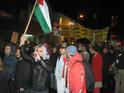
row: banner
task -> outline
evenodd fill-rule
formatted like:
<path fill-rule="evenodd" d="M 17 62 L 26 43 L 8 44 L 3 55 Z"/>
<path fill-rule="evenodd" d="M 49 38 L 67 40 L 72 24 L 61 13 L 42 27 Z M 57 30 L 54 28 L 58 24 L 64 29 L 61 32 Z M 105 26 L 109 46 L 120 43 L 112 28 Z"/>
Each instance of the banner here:
<path fill-rule="evenodd" d="M 12 43 L 16 44 L 17 43 L 19 34 L 17 32 L 13 32 L 12 34 L 11 41 Z"/>

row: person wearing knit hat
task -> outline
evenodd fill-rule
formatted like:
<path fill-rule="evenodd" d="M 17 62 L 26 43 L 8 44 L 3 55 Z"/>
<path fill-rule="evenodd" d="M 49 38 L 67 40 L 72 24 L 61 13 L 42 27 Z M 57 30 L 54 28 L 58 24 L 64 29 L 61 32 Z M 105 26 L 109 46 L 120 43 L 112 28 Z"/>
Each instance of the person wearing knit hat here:
<path fill-rule="evenodd" d="M 66 50 L 70 55 L 74 56 L 76 54 L 77 50 L 77 48 L 73 45 L 71 45 L 67 47 Z"/>
<path fill-rule="evenodd" d="M 66 67 L 64 71 L 65 71 L 64 77 L 66 77 L 65 85 L 69 90 L 69 92 L 74 93 L 86 93 L 86 89 L 85 74 L 85 70 L 83 64 L 82 65 L 83 60 L 82 56 L 78 53 L 76 46 L 72 45 L 71 45 L 67 47 L 66 50 L 68 59 L 66 65 Z"/>

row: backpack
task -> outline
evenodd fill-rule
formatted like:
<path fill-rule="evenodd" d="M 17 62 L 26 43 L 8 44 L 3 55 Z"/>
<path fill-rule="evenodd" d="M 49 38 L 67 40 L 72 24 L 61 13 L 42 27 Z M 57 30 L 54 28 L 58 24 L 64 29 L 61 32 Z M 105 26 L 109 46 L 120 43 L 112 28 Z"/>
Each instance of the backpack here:
<path fill-rule="evenodd" d="M 86 83 L 86 87 L 89 92 L 93 91 L 95 82 L 94 79 L 94 77 L 89 65 L 88 62 L 82 62 L 84 66 L 85 70 L 85 75 Z"/>

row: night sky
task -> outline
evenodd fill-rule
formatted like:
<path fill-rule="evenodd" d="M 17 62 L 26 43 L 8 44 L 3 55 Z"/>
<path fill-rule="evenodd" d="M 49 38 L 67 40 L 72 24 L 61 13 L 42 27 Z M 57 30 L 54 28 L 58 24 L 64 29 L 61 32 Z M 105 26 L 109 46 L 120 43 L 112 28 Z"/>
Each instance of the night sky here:
<path fill-rule="evenodd" d="M 120 0 L 49 0 L 50 3 L 53 8 L 57 11 L 61 11 L 65 14 L 66 14 L 73 19 L 77 21 L 78 21 L 80 20 L 77 20 L 78 15 L 79 17 L 80 12 L 84 12 L 86 16 L 87 17 L 83 20 L 81 20 L 80 23 L 85 25 L 91 28 L 101 28 L 105 26 L 110 25 L 111 18 L 112 16 L 116 16 L 120 17 L 122 15 L 120 14 L 122 9 L 121 2 L 118 1 Z"/>
<path fill-rule="evenodd" d="M 74 21 L 78 22 L 82 25 L 93 29 L 101 28 L 112 25 L 111 24 L 111 17 L 113 16 L 117 16 L 118 18 L 118 31 L 122 33 L 124 29 L 124 23 L 123 19 L 124 15 L 123 10 L 124 9 L 123 6 L 124 6 L 122 2 L 119 0 L 47 0 L 47 1 L 52 9 L 52 10 L 57 12 L 61 12 L 66 15 L 73 19 Z M 12 14 L 16 16 L 18 16 L 18 11 L 19 13 L 21 8 L 25 8 L 28 4 L 28 3 L 32 3 L 35 1 L 33 0 L 2 0 L 0 4 L 0 9 L 6 10 Z M 85 14 L 85 18 L 83 20 L 79 20 L 78 17 L 80 13 L 84 13 Z"/>

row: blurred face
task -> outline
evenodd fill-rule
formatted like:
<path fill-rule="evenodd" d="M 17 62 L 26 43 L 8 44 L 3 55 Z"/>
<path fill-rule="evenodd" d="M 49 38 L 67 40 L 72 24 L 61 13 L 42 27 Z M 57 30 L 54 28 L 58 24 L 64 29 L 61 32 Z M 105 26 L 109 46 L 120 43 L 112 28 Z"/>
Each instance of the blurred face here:
<path fill-rule="evenodd" d="M 82 44 L 78 44 L 78 50 L 81 50 L 83 45 Z"/>
<path fill-rule="evenodd" d="M 89 50 L 91 54 L 94 54 L 94 50 L 91 46 L 89 49 Z"/>
<path fill-rule="evenodd" d="M 40 56 L 42 56 L 42 47 L 38 47 L 36 50 L 37 54 Z"/>
<path fill-rule="evenodd" d="M 7 56 L 8 55 L 11 53 L 11 47 L 9 46 L 5 46 L 4 52 Z"/>
<path fill-rule="evenodd" d="M 66 54 L 66 49 L 64 48 L 60 48 L 60 54 L 62 55 Z"/>
<path fill-rule="evenodd" d="M 79 52 L 86 52 L 86 47 L 81 44 L 79 44 L 78 49 Z"/>
<path fill-rule="evenodd" d="M 84 46 L 82 46 L 82 51 L 85 52 L 86 52 L 86 47 Z"/>
<path fill-rule="evenodd" d="M 108 52 L 107 48 L 103 48 L 103 53 L 107 53 Z"/>
<path fill-rule="evenodd" d="M 16 51 L 16 57 L 19 58 L 21 57 L 20 50 L 18 48 Z"/>
<path fill-rule="evenodd" d="M 54 52 L 52 53 L 56 53 L 57 49 L 54 47 L 52 51 Z"/>

